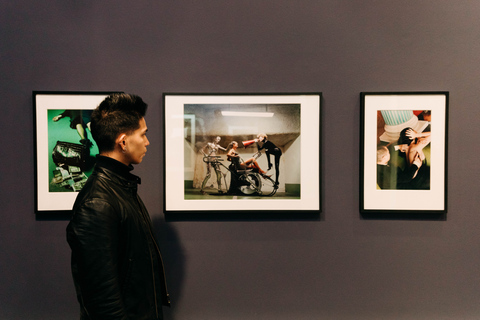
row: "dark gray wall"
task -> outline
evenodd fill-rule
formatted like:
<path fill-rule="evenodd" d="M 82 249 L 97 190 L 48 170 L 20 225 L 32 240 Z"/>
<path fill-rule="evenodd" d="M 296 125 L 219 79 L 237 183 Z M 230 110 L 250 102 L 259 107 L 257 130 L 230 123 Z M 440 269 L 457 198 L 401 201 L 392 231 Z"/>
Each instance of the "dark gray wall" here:
<path fill-rule="evenodd" d="M 0 124 L 2 156 L 0 186 L 0 319 L 77 319 L 77 306 L 69 268 L 69 250 L 64 237 L 66 220 L 44 217 L 39 219 L 34 216 L 34 183 L 32 90 L 94 91 L 119 90 L 140 94 L 151 105 L 147 117 L 151 145 L 145 161 L 135 171 L 144 178 L 140 193 L 151 212 L 167 265 L 173 307 L 165 311 L 166 319 L 476 319 L 480 318 L 480 281 L 478 173 L 479 134 L 480 4 L 476 1 L 429 0 L 425 1 L 253 0 L 181 1 L 47 1 L 20 0 L 0 2 L 0 90 L 2 99 Z M 166 92 L 300 92 L 323 92 L 323 212 L 318 218 L 289 220 L 215 219 L 207 221 L 166 221 L 162 210 L 163 172 L 161 93 Z M 358 211 L 360 91 L 450 91 L 448 215 L 446 221 L 395 219 L 362 219 Z"/>

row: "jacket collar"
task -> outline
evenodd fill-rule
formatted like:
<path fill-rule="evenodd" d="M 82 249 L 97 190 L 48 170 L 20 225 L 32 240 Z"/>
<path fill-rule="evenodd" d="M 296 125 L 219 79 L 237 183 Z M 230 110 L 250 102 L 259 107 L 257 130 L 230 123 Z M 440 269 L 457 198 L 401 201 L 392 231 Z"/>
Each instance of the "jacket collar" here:
<path fill-rule="evenodd" d="M 137 184 L 141 184 L 141 178 L 129 172 L 134 169 L 132 165 L 126 165 L 110 157 L 98 155 L 96 157 L 96 166 L 102 168 L 106 169 L 111 171 L 130 182 L 133 182 Z"/>

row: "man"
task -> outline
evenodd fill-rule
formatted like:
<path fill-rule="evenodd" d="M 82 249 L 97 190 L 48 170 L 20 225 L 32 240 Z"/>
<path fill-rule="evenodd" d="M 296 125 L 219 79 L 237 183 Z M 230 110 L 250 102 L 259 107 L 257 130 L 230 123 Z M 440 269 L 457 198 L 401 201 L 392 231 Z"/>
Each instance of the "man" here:
<path fill-rule="evenodd" d="M 67 228 L 67 239 L 72 251 L 72 273 L 81 310 L 81 319 L 163 319 L 161 305 L 170 305 L 163 269 L 163 263 L 158 246 L 154 238 L 150 219 L 147 211 L 137 192 L 137 186 L 140 182 L 140 178 L 130 173 L 133 168 L 132 164 L 142 163 L 149 142 L 146 136 L 147 128 L 144 118 L 147 106 L 140 97 L 128 94 L 111 94 L 92 113 L 91 123 L 92 135 L 98 146 L 100 152 L 93 172 L 77 197 L 73 209 L 73 216 Z"/>

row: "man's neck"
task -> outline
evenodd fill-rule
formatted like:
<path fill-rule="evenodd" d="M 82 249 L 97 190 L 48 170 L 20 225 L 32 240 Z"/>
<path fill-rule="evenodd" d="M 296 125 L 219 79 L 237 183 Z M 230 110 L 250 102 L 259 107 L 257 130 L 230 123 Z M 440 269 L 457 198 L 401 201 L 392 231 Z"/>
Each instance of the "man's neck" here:
<path fill-rule="evenodd" d="M 114 151 L 103 152 L 99 154 L 102 156 L 103 156 L 111 158 L 120 162 L 126 165 L 126 166 L 130 166 L 132 164 L 130 163 L 129 163 L 123 153 L 116 150 L 112 150 Z"/>
<path fill-rule="evenodd" d="M 97 164 L 98 166 L 106 168 L 122 176 L 127 179 L 138 181 L 136 182 L 140 184 L 140 178 L 132 174 L 131 171 L 133 170 L 133 166 L 131 165 L 128 166 L 121 162 L 111 157 L 100 154 L 97 157 Z"/>

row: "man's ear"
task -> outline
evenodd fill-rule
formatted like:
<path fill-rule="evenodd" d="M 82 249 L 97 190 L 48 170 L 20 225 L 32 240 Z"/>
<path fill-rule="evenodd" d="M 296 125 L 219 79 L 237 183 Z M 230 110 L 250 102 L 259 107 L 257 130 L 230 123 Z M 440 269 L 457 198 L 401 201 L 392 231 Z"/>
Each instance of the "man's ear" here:
<path fill-rule="evenodd" d="M 126 141 L 127 135 L 124 133 L 120 133 L 122 134 L 119 134 L 115 142 L 116 142 L 116 144 L 120 146 L 122 150 L 125 148 Z"/>

